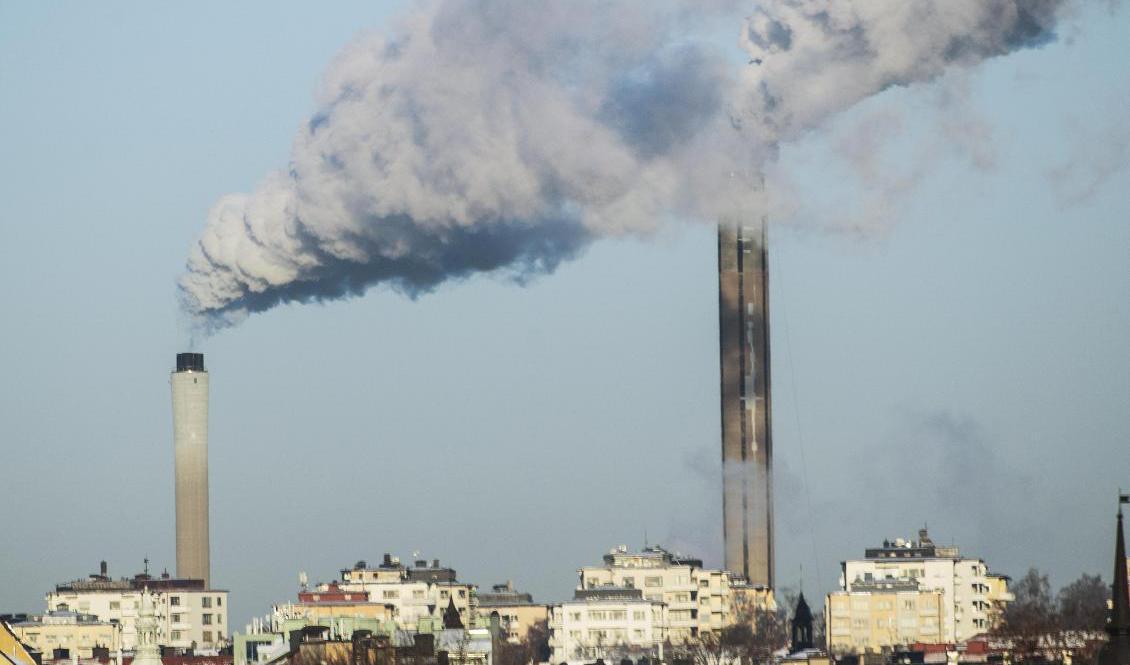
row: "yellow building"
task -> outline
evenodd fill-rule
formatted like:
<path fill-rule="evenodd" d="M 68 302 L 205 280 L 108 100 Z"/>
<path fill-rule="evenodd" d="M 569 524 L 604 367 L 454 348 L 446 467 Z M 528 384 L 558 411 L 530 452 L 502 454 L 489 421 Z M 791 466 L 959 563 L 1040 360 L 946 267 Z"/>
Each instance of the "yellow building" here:
<path fill-rule="evenodd" d="M 829 651 L 834 654 L 859 653 L 918 642 L 935 644 L 944 642 L 944 593 L 939 590 L 928 590 L 891 583 L 865 590 L 833 592 L 826 597 L 826 637 Z"/>
<path fill-rule="evenodd" d="M 544 630 L 548 619 L 548 606 L 533 603 L 532 595 L 517 591 L 511 581 L 505 583 L 493 585 L 491 592 L 484 592 L 477 595 L 476 615 L 488 621 L 494 616 L 498 616 L 501 629 L 511 643 L 517 643 L 525 639 L 531 627 L 541 624 Z"/>
<path fill-rule="evenodd" d="M 35 665 L 35 660 L 25 647 L 6 623 L 0 620 L 0 663 L 7 665 Z"/>
<path fill-rule="evenodd" d="M 26 645 L 47 655 L 53 654 L 56 649 L 65 649 L 72 655 L 77 651 L 78 658 L 93 658 L 93 648 L 97 646 L 106 647 L 113 650 L 121 647 L 121 632 L 118 625 L 100 621 L 97 616 L 69 611 L 58 611 L 36 616 L 12 625 L 12 632 Z"/>

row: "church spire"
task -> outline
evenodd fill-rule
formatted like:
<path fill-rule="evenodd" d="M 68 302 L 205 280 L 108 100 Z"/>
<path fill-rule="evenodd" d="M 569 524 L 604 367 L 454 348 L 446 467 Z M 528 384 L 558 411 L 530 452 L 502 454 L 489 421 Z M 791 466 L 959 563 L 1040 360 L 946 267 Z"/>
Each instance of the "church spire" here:
<path fill-rule="evenodd" d="M 1130 495 L 1120 494 L 1117 520 L 1114 579 L 1112 586 L 1112 607 L 1106 631 L 1109 636 L 1108 642 L 1102 647 L 1097 660 L 1098 665 L 1130 665 L 1130 586 L 1128 580 L 1126 550 L 1123 529 L 1123 515 L 1121 505 L 1130 502 Z"/>

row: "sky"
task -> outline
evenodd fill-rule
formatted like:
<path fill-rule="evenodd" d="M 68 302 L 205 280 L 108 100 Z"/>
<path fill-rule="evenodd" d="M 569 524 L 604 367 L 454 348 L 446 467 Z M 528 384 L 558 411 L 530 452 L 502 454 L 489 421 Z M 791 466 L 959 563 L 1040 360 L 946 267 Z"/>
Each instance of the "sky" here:
<path fill-rule="evenodd" d="M 816 596 L 836 587 L 840 562 L 887 538 L 912 536 L 918 527 L 1015 577 L 1035 565 L 1058 587 L 1087 572 L 1109 577 L 1115 491 L 1130 486 L 1130 224 L 1130 72 L 1125 65 L 1130 13 L 1096 2 L 1071 20 L 1054 43 L 951 74 L 933 84 L 888 90 L 783 149 L 774 176 L 777 210 L 770 233 L 777 564 L 780 583 Z M 325 582 L 358 559 L 379 560 L 381 553 L 438 558 L 481 587 L 509 579 L 544 602 L 569 598 L 578 569 L 617 545 L 662 544 L 718 565 L 721 552 L 715 237 L 710 223 L 688 222 L 638 237 L 605 241 L 523 287 L 491 274 L 458 281 L 414 301 L 382 287 L 337 303 L 280 306 L 200 343 L 211 375 L 212 578 L 230 592 L 233 626 L 296 596 L 298 571 Z M 361 30 L 381 30 L 404 2 L 335 3 L 332 8 L 262 2 L 159 10 L 143 4 L 0 4 L 0 279 L 1 448 L 5 546 L 0 549 L 0 612 L 41 611 L 53 585 L 91 573 L 104 558 L 114 576 L 175 567 L 169 373 L 186 343 L 174 285 L 210 206 L 223 194 L 248 190 L 288 160 L 291 140 L 314 109 L 313 94 L 330 59 Z"/>

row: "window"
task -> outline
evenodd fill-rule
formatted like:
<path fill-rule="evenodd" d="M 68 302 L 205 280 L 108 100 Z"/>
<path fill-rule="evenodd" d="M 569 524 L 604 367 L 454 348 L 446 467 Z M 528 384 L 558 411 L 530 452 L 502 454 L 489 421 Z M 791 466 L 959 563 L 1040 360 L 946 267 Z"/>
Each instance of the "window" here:
<path fill-rule="evenodd" d="M 170 596 L 169 601 L 170 606 L 181 606 L 181 598 L 178 596 Z"/>
<path fill-rule="evenodd" d="M 570 615 L 570 619 L 573 621 L 581 621 L 581 613 L 579 612 L 571 612 Z"/>
<path fill-rule="evenodd" d="M 645 587 L 658 587 L 662 586 L 662 577 L 656 576 L 650 576 L 645 578 Z"/>
<path fill-rule="evenodd" d="M 213 614 L 202 614 L 202 625 L 212 625 Z"/>
<path fill-rule="evenodd" d="M 628 588 L 634 588 L 635 584 L 634 577 L 624 577 L 622 581 L 624 586 Z"/>
<path fill-rule="evenodd" d="M 109 604 L 109 608 L 111 611 L 120 610 L 120 601 L 111 601 Z"/>
<path fill-rule="evenodd" d="M 171 613 L 170 618 L 173 623 L 178 623 L 182 621 L 182 615 L 178 613 L 176 614 L 172 614 Z"/>
<path fill-rule="evenodd" d="M 175 641 L 182 639 L 182 635 L 181 631 L 177 630 L 173 630 L 175 631 L 171 631 L 171 639 Z"/>
<path fill-rule="evenodd" d="M 633 619 L 637 621 L 641 621 L 646 619 L 645 611 L 639 610 L 634 610 L 633 613 Z"/>
<path fill-rule="evenodd" d="M 213 640 L 211 631 L 203 631 L 202 639 L 204 643 L 211 643 Z"/>
<path fill-rule="evenodd" d="M 384 590 L 382 593 L 382 598 L 387 599 L 395 599 L 399 598 L 399 590 Z"/>
<path fill-rule="evenodd" d="M 205 608 L 212 608 L 212 598 L 206 596 L 201 599 L 202 607 Z"/>
<path fill-rule="evenodd" d="M 223 605 L 223 601 L 222 597 L 217 596 L 219 597 L 216 597 L 216 607 L 222 607 Z"/>
<path fill-rule="evenodd" d="M 413 590 L 413 595 L 411 596 L 415 599 L 423 599 L 425 596 L 425 591 L 422 589 Z"/>
<path fill-rule="evenodd" d="M 634 639 L 638 640 L 642 640 L 644 636 L 644 631 L 641 629 L 633 629 L 633 635 Z"/>
<path fill-rule="evenodd" d="M 458 592 L 459 599 L 460 598 L 465 598 L 466 596 L 466 590 L 461 588 Z"/>

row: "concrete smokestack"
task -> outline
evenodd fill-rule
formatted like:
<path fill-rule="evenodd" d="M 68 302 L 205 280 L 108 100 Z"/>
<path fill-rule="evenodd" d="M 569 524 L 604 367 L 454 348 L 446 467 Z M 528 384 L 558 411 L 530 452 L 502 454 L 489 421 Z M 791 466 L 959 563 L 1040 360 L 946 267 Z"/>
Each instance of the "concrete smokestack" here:
<path fill-rule="evenodd" d="M 203 353 L 179 353 L 176 357 L 176 369 L 171 376 L 175 461 L 176 538 L 176 573 L 178 578 L 203 579 L 206 588 L 210 588 L 209 503 L 207 448 L 208 431 L 209 376 L 204 367 Z"/>
<path fill-rule="evenodd" d="M 770 405 L 768 275 L 765 219 L 761 217 L 752 227 L 729 219 L 720 223 L 718 233 L 721 407 L 725 565 L 728 570 L 744 574 L 751 583 L 772 587 L 774 583 L 774 555 L 772 501 L 772 455 Z"/>

